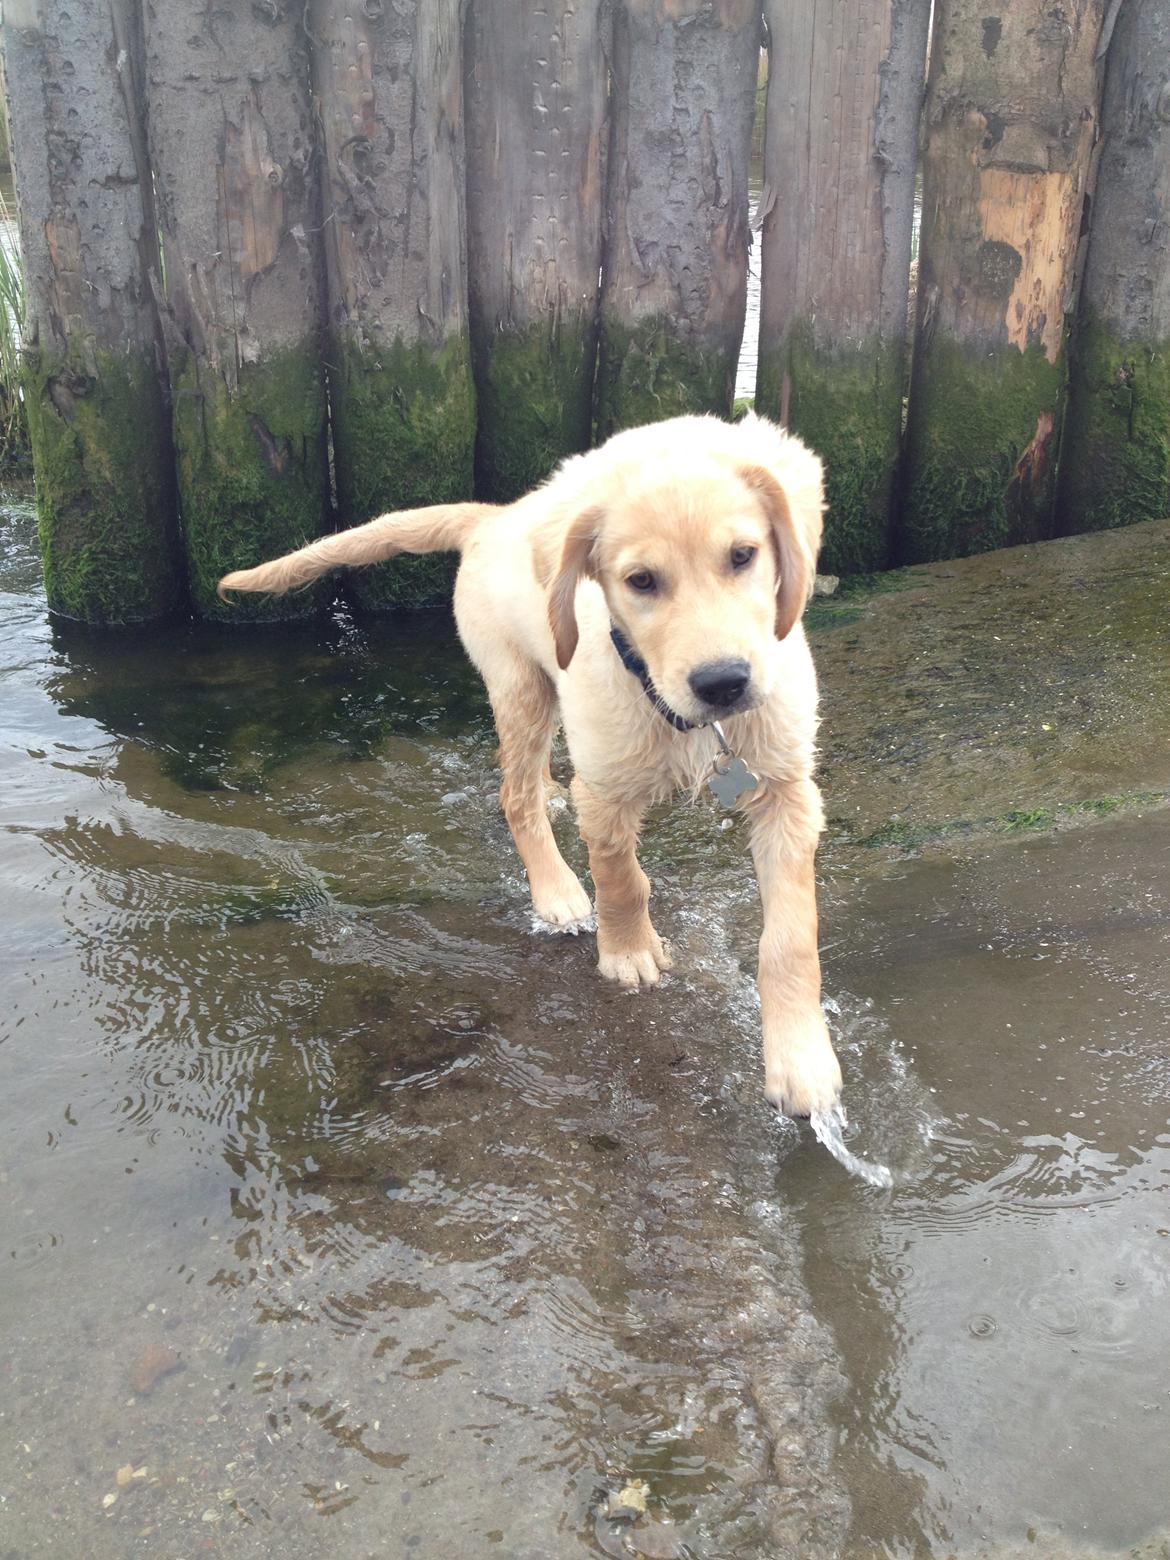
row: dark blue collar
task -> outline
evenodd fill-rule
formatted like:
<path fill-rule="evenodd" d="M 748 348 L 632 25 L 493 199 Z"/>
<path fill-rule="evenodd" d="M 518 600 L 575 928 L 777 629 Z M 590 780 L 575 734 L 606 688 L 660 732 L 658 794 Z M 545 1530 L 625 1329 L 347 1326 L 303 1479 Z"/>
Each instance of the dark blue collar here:
<path fill-rule="evenodd" d="M 676 713 L 661 698 L 650 677 L 646 663 L 629 642 L 617 625 L 611 622 L 610 637 L 624 668 L 639 679 L 648 698 L 655 709 L 676 731 L 685 732 L 696 729 L 695 724 Z"/>

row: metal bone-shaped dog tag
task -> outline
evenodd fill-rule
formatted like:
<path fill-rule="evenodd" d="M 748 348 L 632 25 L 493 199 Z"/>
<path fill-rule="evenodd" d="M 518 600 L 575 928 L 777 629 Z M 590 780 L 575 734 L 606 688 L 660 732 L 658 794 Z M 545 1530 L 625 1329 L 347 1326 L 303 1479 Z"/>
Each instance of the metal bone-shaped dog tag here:
<path fill-rule="evenodd" d="M 714 772 L 706 782 L 717 800 L 726 808 L 733 808 L 741 795 L 758 788 L 759 778 L 751 772 L 743 760 L 732 751 L 718 722 L 713 722 L 712 727 L 721 751 L 714 764 Z"/>
<path fill-rule="evenodd" d="M 726 769 L 717 768 L 708 781 L 708 786 L 719 802 L 725 807 L 730 808 L 734 807 L 740 796 L 755 789 L 759 784 L 759 780 L 747 767 L 743 760 L 736 755 Z"/>

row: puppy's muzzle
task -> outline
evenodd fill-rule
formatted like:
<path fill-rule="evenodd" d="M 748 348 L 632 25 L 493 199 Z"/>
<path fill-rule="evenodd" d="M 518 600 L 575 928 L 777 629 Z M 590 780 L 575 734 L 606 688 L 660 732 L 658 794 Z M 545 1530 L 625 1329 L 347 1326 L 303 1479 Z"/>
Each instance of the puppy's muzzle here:
<path fill-rule="evenodd" d="M 694 669 L 688 677 L 689 686 L 697 698 L 710 709 L 725 715 L 743 704 L 751 682 L 751 667 L 746 660 L 735 658 L 706 663 Z"/>

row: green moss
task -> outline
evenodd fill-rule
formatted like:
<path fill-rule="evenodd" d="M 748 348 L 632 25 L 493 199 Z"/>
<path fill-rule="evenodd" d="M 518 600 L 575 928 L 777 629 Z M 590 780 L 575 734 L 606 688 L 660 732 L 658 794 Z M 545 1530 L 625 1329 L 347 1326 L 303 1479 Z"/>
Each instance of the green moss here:
<path fill-rule="evenodd" d="M 830 827 L 839 842 L 863 848 L 893 848 L 910 852 L 960 837 L 1046 832 L 1077 826 L 1091 820 L 1100 820 L 1121 812 L 1165 804 L 1169 795 L 1163 792 L 1138 791 L 1070 803 L 1058 803 L 1049 808 L 1013 809 L 997 817 L 919 823 L 901 819 L 893 819 L 865 836 L 855 835 L 846 819 L 830 819 Z"/>
<path fill-rule="evenodd" d="M 502 330 L 474 341 L 474 362 L 479 414 L 476 453 L 476 489 L 480 499 L 509 503 L 545 480 L 564 456 L 585 450 L 590 444 L 593 382 L 597 333 L 587 320 L 536 325 L 521 331 Z"/>
<path fill-rule="evenodd" d="M 1054 485 L 1054 463 L 1063 381 L 1063 356 L 1051 363 L 1038 342 L 1022 352 L 1011 346 L 990 350 L 936 338 L 922 349 L 915 364 L 908 431 L 906 483 L 897 548 L 902 561 L 913 562 L 953 557 L 1047 537 L 1051 531 Z"/>
<path fill-rule="evenodd" d="M 1087 312 L 1079 322 L 1072 356 L 1058 523 L 1062 534 L 1098 530 L 1170 515 L 1170 340 L 1156 343 L 1122 342 L 1099 320 Z"/>
<path fill-rule="evenodd" d="M 1050 829 L 1056 821 L 1055 815 L 1052 810 L 1045 808 L 1023 810 L 1011 810 L 1003 816 L 1001 827 L 1007 832 L 1023 832 L 1040 831 Z"/>
<path fill-rule="evenodd" d="M 469 344 L 466 337 L 456 337 L 437 351 L 422 343 L 362 349 L 354 342 L 336 344 L 329 378 L 334 402 L 334 440 L 341 514 L 344 525 L 358 524 L 389 510 L 469 500 L 473 494 L 476 417 Z M 454 560 L 449 554 L 401 558 L 354 574 L 347 580 L 360 604 L 374 609 L 433 605 L 450 599 Z"/>
<path fill-rule="evenodd" d="M 787 375 L 788 426 L 814 449 L 825 463 L 827 510 L 824 540 L 819 566 L 822 572 L 840 574 L 881 569 L 889 562 L 893 491 L 899 456 L 905 354 L 901 346 L 874 339 L 861 346 L 819 347 L 810 321 L 794 321 L 780 346 L 760 358 L 757 404 L 762 414 L 780 419 Z"/>
<path fill-rule="evenodd" d="M 216 597 L 216 584 L 225 571 L 254 565 L 296 549 L 323 532 L 328 492 L 325 400 L 318 353 L 312 341 L 268 355 L 261 362 L 241 365 L 234 395 L 219 374 L 192 354 L 172 365 L 175 437 L 181 509 L 191 591 L 197 610 L 204 617 L 237 623 L 289 620 L 313 615 L 323 598 L 320 588 L 279 597 L 240 594 L 230 606 Z"/>
<path fill-rule="evenodd" d="M 842 580 L 831 600 L 837 602 L 847 601 L 853 603 L 858 601 L 908 590 L 922 583 L 922 577 L 905 568 L 895 568 L 871 573 L 865 572 L 855 573 Z"/>
<path fill-rule="evenodd" d="M 134 358 L 92 351 L 83 363 L 54 358 L 42 351 L 27 355 L 24 386 L 36 480 L 38 518 L 48 604 L 56 613 L 90 623 L 131 623 L 156 619 L 174 611 L 182 596 L 169 425 L 152 354 Z"/>
<path fill-rule="evenodd" d="M 596 431 L 599 442 L 617 431 L 684 414 L 711 412 L 728 419 L 732 410 L 736 355 L 678 340 L 675 324 L 664 318 L 647 319 L 632 328 L 611 318 L 603 320 L 596 390 Z"/>

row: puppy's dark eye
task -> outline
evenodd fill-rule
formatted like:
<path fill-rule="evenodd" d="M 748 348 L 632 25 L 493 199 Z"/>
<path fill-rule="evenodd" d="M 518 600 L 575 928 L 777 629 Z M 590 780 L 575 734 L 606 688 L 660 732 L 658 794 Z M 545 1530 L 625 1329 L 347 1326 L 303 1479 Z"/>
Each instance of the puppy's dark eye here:
<path fill-rule="evenodd" d="M 648 593 L 653 591 L 656 586 L 655 576 L 648 570 L 639 570 L 626 577 L 626 584 L 635 591 L 641 593 Z"/>
<path fill-rule="evenodd" d="M 738 570 L 746 568 L 753 560 L 757 554 L 758 549 L 754 546 L 746 545 L 739 545 L 732 548 L 731 553 L 731 560 L 734 568 Z"/>

